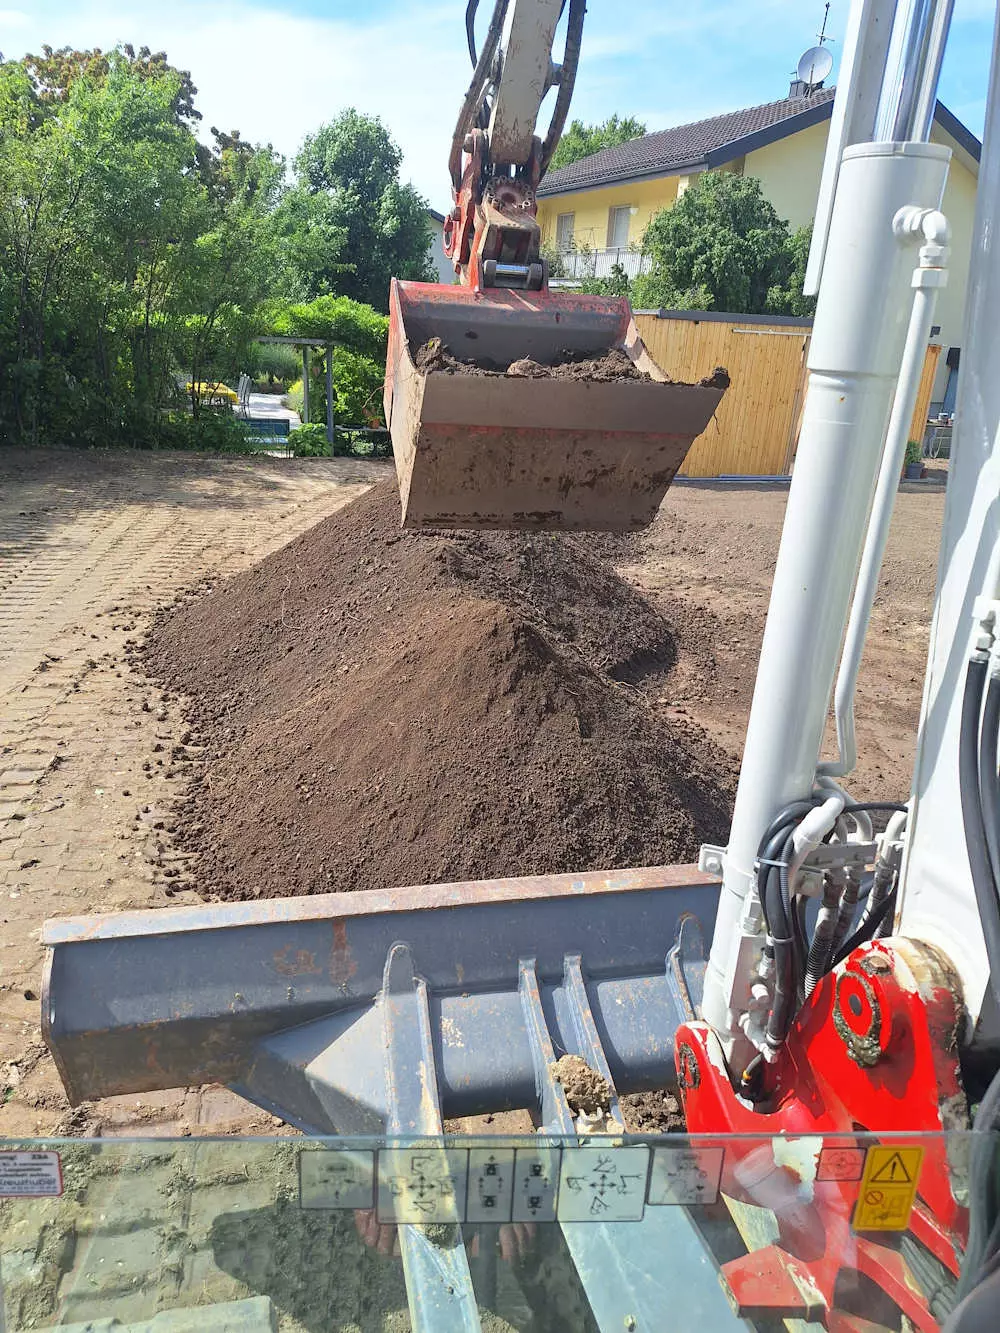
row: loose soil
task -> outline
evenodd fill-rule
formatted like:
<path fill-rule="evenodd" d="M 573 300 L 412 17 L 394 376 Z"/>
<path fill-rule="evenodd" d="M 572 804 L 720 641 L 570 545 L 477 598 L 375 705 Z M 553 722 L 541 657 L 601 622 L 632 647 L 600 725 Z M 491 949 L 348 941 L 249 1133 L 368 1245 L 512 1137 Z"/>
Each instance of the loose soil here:
<path fill-rule="evenodd" d="M 612 348 L 602 357 L 590 357 L 565 351 L 557 362 L 546 364 L 527 357 L 515 360 L 506 365 L 485 359 L 458 359 L 439 338 L 433 337 L 414 351 L 415 365 L 426 374 L 434 372 L 476 376 L 551 379 L 596 382 L 613 382 L 625 380 L 673 384 L 672 380 L 655 381 L 635 364 L 622 348 Z M 701 387 L 727 388 L 731 380 L 724 367 L 717 367 L 712 374 L 698 381 Z"/>
<path fill-rule="evenodd" d="M 517 359 L 505 365 L 488 359 L 458 359 L 439 338 L 435 337 L 418 347 L 414 354 L 415 365 L 426 374 L 434 372 L 489 377 L 506 376 L 526 378 L 546 378 L 595 381 L 636 380 L 649 381 L 650 377 L 640 370 L 621 348 L 613 348 L 601 358 L 586 357 L 567 351 L 562 353 L 559 361 L 547 365 L 529 358 Z"/>
<path fill-rule="evenodd" d="M 679 1098 L 669 1090 L 656 1090 L 639 1093 L 626 1094 L 619 1099 L 620 1105 L 627 1129 L 630 1133 L 656 1134 L 685 1132 L 686 1126 Z"/>
<path fill-rule="evenodd" d="M 725 836 L 735 775 L 734 762 L 693 723 L 661 717 L 628 681 L 669 671 L 675 657 L 673 627 L 638 591 L 622 581 L 592 541 L 571 536 L 465 533 L 402 533 L 398 527 L 398 498 L 391 482 L 375 488 L 271 557 L 199 599 L 161 615 L 146 647 L 146 666 L 166 689 L 188 697 L 188 753 L 201 747 L 208 759 L 192 777 L 189 814 L 178 822 L 177 838 L 198 857 L 197 880 L 208 897 L 236 899 L 696 860 L 699 844 Z"/>

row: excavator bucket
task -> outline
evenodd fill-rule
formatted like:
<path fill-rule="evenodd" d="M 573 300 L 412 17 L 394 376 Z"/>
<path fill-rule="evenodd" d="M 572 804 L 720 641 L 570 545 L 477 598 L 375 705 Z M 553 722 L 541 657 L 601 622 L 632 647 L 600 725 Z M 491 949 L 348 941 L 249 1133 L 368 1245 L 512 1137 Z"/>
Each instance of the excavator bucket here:
<path fill-rule="evenodd" d="M 634 530 L 650 523 L 688 449 L 712 418 L 728 381 L 723 371 L 697 385 L 673 383 L 648 354 L 636 329 L 627 300 L 574 293 L 493 288 L 486 291 L 394 280 L 391 287 L 389 344 L 384 399 L 401 497 L 403 527 Z M 576 378 L 565 363 L 602 357 L 619 348 L 647 378 Z M 420 352 L 434 338 L 457 360 L 476 366 L 423 370 Z M 527 359 L 555 370 L 524 376 L 505 372 L 512 363 Z"/>

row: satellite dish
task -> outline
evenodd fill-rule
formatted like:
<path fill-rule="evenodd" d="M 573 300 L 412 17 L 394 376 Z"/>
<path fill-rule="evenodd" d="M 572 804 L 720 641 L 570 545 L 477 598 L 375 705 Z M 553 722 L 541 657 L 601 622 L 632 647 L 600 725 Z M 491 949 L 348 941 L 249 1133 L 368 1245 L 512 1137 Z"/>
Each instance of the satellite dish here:
<path fill-rule="evenodd" d="M 832 70 L 833 66 L 833 59 L 829 50 L 824 46 L 814 46 L 804 52 L 797 65 L 797 76 L 800 81 L 813 86 L 822 83 Z"/>

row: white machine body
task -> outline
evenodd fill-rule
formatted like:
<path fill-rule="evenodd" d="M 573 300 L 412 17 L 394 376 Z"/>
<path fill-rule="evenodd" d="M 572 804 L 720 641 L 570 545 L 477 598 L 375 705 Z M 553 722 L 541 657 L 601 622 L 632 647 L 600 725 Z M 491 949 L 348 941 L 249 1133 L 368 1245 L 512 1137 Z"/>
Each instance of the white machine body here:
<path fill-rule="evenodd" d="M 901 884 L 899 933 L 938 945 L 946 954 L 961 977 L 966 1007 L 977 1017 L 990 976 L 963 834 L 957 759 L 963 681 L 974 631 L 973 608 L 977 596 L 998 597 L 1000 530 L 1000 258 L 997 247 L 1000 201 L 1000 160 L 987 149 L 1000 144 L 1000 60 L 994 56 L 979 187 L 967 310 L 934 615 L 914 777 L 911 820 Z"/>

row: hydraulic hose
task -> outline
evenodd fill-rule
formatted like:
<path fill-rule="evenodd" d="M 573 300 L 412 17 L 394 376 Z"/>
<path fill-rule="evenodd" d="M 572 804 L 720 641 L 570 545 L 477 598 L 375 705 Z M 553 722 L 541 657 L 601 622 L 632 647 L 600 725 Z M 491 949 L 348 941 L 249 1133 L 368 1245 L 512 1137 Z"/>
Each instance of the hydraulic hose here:
<path fill-rule="evenodd" d="M 845 960 L 855 948 L 871 939 L 876 937 L 879 927 L 895 908 L 896 891 L 894 887 L 891 892 L 869 913 L 860 927 L 845 940 L 831 960 L 830 967 L 835 967 Z"/>
<path fill-rule="evenodd" d="M 998 770 L 998 742 L 1000 738 L 1000 675 L 995 667 L 990 669 L 987 682 L 980 735 L 979 772 L 978 778 L 984 828 L 994 884 L 1000 888 L 1000 774 Z"/>
<path fill-rule="evenodd" d="M 810 995 L 820 977 L 827 971 L 830 954 L 834 948 L 836 927 L 840 916 L 843 888 L 829 875 L 826 880 L 823 898 L 808 955 L 805 974 L 805 995 Z"/>
<path fill-rule="evenodd" d="M 449 160 L 449 171 L 455 192 L 460 189 L 462 174 L 462 155 L 465 138 L 475 125 L 478 113 L 490 83 L 493 61 L 498 49 L 509 0 L 495 0 L 494 9 L 475 68 L 460 111 L 453 138 Z"/>
<path fill-rule="evenodd" d="M 960 795 L 967 852 L 989 965 L 990 982 L 995 997 L 1000 1005 L 1000 909 L 986 835 L 979 781 L 980 767 L 980 717 L 989 659 L 985 651 L 976 650 L 969 659 L 963 696 L 960 725 L 959 758 Z"/>
<path fill-rule="evenodd" d="M 968 856 L 989 965 L 990 985 L 1000 1005 L 1000 900 L 997 889 L 997 848 L 1000 835 L 1000 800 L 997 767 L 1000 720 L 1000 681 L 989 669 L 989 657 L 985 649 L 976 649 L 969 659 L 961 710 L 959 751 L 961 804 Z M 997 1147 L 993 1136 L 1000 1122 L 1000 1072 L 993 1079 L 979 1107 L 973 1127 L 977 1132 L 970 1163 L 970 1231 L 958 1289 L 960 1299 L 975 1287 L 996 1237 L 997 1217 L 994 1197 Z"/>
<path fill-rule="evenodd" d="M 791 918 L 791 908 L 786 899 L 787 885 L 787 864 L 792 853 L 792 838 L 789 833 L 782 844 L 778 844 L 778 835 L 769 845 L 768 851 L 780 845 L 780 866 L 767 867 L 766 889 L 768 905 L 769 932 L 774 949 L 775 968 L 771 1010 L 765 1030 L 765 1043 L 773 1056 L 784 1042 L 794 1014 L 797 991 L 794 951 L 795 944 Z"/>
<path fill-rule="evenodd" d="M 973 1127 L 975 1132 L 969 1170 L 969 1235 L 956 1296 L 961 1300 L 976 1284 L 984 1262 L 988 1257 L 990 1243 L 996 1223 L 994 1200 L 992 1195 L 995 1179 L 995 1161 L 998 1149 L 993 1136 L 1000 1122 L 1000 1072 L 993 1079 L 978 1108 Z"/>
<path fill-rule="evenodd" d="M 569 11 L 558 93 L 550 124 L 541 148 L 540 161 L 540 175 L 544 175 L 561 137 L 571 102 L 579 62 L 583 27 L 586 10 L 586 0 L 569 0 Z"/>
<path fill-rule="evenodd" d="M 830 957 L 839 950 L 847 934 L 855 915 L 861 888 L 860 879 L 850 866 L 846 872 L 846 881 L 841 900 L 838 918 L 834 929 L 830 952 Z M 826 970 L 829 970 L 830 962 L 828 957 Z"/>

